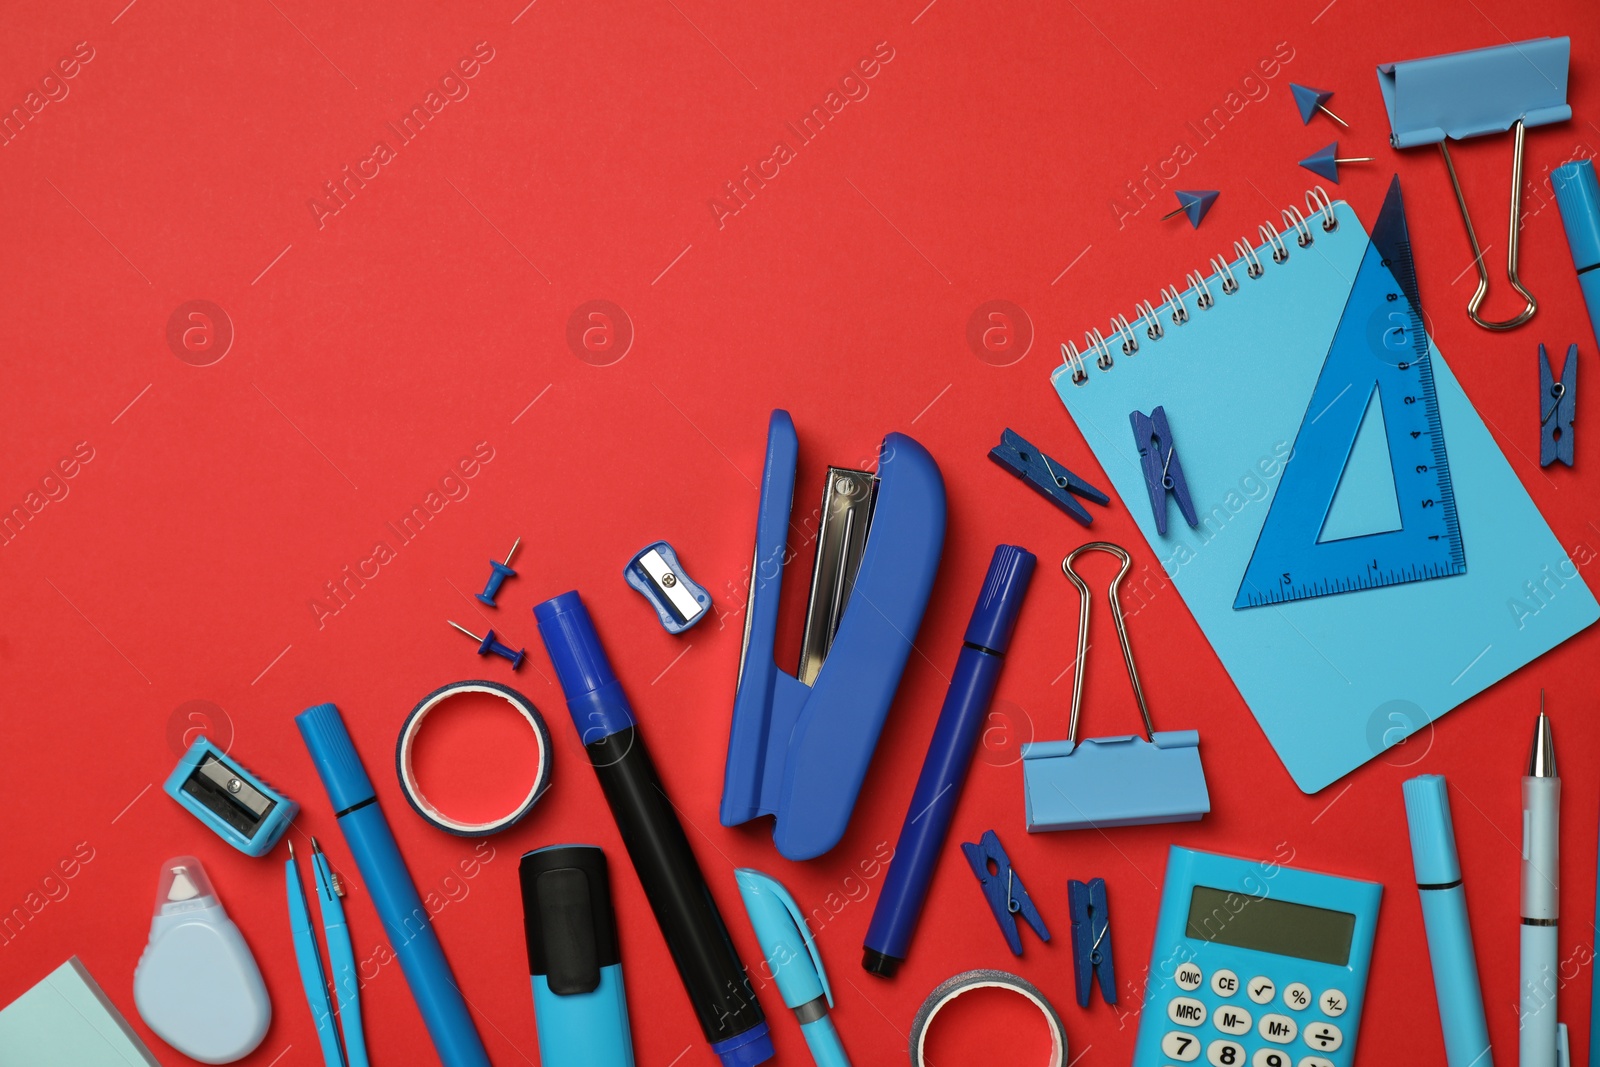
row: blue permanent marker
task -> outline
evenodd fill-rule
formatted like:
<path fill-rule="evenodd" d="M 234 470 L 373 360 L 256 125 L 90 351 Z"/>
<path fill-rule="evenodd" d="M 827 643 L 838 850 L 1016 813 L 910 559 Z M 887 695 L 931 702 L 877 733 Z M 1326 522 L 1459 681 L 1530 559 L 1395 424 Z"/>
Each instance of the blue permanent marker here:
<path fill-rule="evenodd" d="M 577 591 L 570 591 L 534 607 L 540 633 L 554 666 L 574 722 L 706 1038 L 725 1067 L 753 1067 L 775 1056 L 768 1026 L 680 822 L 639 733 L 632 709 L 601 645 L 591 619 Z"/>
<path fill-rule="evenodd" d="M 425 908 L 404 863 L 387 820 L 377 804 L 374 789 L 336 706 L 327 702 L 296 715 L 296 724 L 326 789 L 340 827 L 440 1059 L 445 1067 L 490 1067 L 490 1063 Z"/>
<path fill-rule="evenodd" d="M 961 650 L 865 941 L 863 966 L 869 973 L 892 978 L 904 959 L 922 909 L 956 807 L 1028 586 L 1036 565 L 1036 557 L 1023 548 L 1001 544 L 995 550 Z"/>
<path fill-rule="evenodd" d="M 1445 779 L 1438 775 L 1422 775 L 1402 783 L 1414 863 L 1446 1052 L 1448 1067 L 1492 1067 L 1492 1057 Z"/>

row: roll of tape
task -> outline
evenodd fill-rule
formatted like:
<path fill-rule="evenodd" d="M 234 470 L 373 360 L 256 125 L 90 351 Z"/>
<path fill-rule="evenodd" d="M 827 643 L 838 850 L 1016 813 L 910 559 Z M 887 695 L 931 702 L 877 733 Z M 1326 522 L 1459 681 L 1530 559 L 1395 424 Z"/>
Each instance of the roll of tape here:
<path fill-rule="evenodd" d="M 406 720 L 397 741 L 396 760 L 397 773 L 402 790 L 410 806 L 429 824 L 453 834 L 472 837 L 487 836 L 512 826 L 527 814 L 549 786 L 551 774 L 551 744 L 546 724 L 536 707 L 522 694 L 500 683 L 484 680 L 469 680 L 449 684 L 429 694 L 418 703 Z M 511 813 L 488 822 L 470 823 L 449 817 L 429 801 L 419 787 L 413 765 L 413 750 L 416 738 L 427 716 L 439 705 L 452 697 L 468 693 L 482 693 L 502 698 L 532 725 L 538 747 L 539 763 L 534 783 L 527 794 Z"/>
<path fill-rule="evenodd" d="M 924 1067 L 924 1049 L 927 1032 L 936 1015 L 954 999 L 976 988 L 1001 988 L 1021 995 L 1039 1009 L 1045 1017 L 1051 1033 L 1052 1049 L 1049 1067 L 1063 1067 L 1066 1061 L 1067 1041 L 1061 1018 L 1045 996 L 1033 984 L 1018 976 L 1001 970 L 977 969 L 954 976 L 937 987 L 924 1002 L 914 1017 L 909 1042 L 910 1059 L 914 1067 Z"/>

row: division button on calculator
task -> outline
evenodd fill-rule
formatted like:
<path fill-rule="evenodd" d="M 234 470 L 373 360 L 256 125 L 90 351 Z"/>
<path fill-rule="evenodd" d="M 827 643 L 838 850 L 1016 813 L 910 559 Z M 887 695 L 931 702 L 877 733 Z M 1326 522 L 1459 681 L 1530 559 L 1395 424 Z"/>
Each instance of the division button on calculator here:
<path fill-rule="evenodd" d="M 1222 1005 L 1215 1008 L 1212 1014 L 1213 1027 L 1224 1033 L 1236 1036 L 1248 1033 L 1252 1024 L 1252 1017 L 1247 1011 L 1235 1006 Z"/>
<path fill-rule="evenodd" d="M 1297 1067 L 1336 1067 L 1332 1061 L 1320 1056 L 1307 1056 L 1299 1060 Z"/>
<path fill-rule="evenodd" d="M 1200 967 L 1192 963 L 1184 963 L 1177 968 L 1174 975 L 1174 981 L 1183 990 L 1193 992 L 1202 985 L 1203 977 Z"/>
<path fill-rule="evenodd" d="M 1220 969 L 1213 973 L 1211 982 L 1212 990 L 1217 996 L 1225 998 L 1233 996 L 1239 990 L 1239 981 L 1237 976 L 1232 970 Z"/>
<path fill-rule="evenodd" d="M 1296 982 L 1288 985 L 1285 989 L 1283 999 L 1285 1006 L 1292 1010 L 1298 1011 L 1306 1009 L 1311 1003 L 1311 990 L 1303 983 Z"/>
<path fill-rule="evenodd" d="M 1347 1007 L 1347 1000 L 1342 991 L 1335 989 L 1330 989 L 1323 992 L 1319 999 L 1319 1005 L 1322 1013 L 1330 1017 L 1337 1017 L 1343 1015 Z"/>
<path fill-rule="evenodd" d="M 1247 1067 L 1247 1054 L 1243 1046 L 1233 1041 L 1219 1040 L 1211 1042 L 1207 1050 L 1207 1061 L 1215 1067 Z"/>
<path fill-rule="evenodd" d="M 1250 1067 L 1291 1067 L 1292 1061 L 1289 1054 L 1283 1050 L 1264 1048 L 1256 1051 L 1252 1058 Z"/>
<path fill-rule="evenodd" d="M 1279 1044 L 1287 1044 L 1294 1040 L 1298 1032 L 1298 1025 L 1293 1018 L 1279 1014 L 1267 1014 L 1261 1017 L 1258 1029 L 1260 1036 L 1269 1041 Z M 1312 1043 L 1312 1047 L 1327 1051 L 1337 1047 L 1337 1043 L 1331 1047 Z M 1331 1026 L 1331 1024 L 1311 1024 L 1316 1025 Z M 1308 1031 L 1308 1043 L 1310 1043 L 1310 1036 Z"/>
<path fill-rule="evenodd" d="M 1307 1045 L 1321 1052 L 1333 1052 L 1341 1047 L 1343 1040 L 1342 1031 L 1332 1023 L 1318 1021 L 1307 1025 L 1304 1038 Z"/>
<path fill-rule="evenodd" d="M 1276 986 L 1271 980 L 1263 976 L 1251 978 L 1247 985 L 1247 991 L 1251 1000 L 1258 1004 L 1266 1004 L 1271 1002 L 1276 992 Z"/>
<path fill-rule="evenodd" d="M 1168 1014 L 1171 1021 L 1189 1027 L 1198 1027 L 1205 1021 L 1207 1013 L 1205 1005 L 1200 1001 L 1185 997 L 1179 997 L 1169 1001 Z"/>
<path fill-rule="evenodd" d="M 1172 1060 L 1187 1062 L 1196 1060 L 1201 1052 L 1201 1041 L 1192 1035 L 1174 1031 L 1164 1035 L 1161 1045 L 1162 1053 Z"/>

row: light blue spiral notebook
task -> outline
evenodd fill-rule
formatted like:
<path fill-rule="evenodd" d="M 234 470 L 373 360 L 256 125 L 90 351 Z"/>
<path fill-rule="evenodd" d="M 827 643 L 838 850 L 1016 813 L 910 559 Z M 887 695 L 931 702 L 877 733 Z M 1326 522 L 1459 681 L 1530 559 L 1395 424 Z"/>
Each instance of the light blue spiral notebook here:
<path fill-rule="evenodd" d="M 1297 785 L 1307 793 L 1317 792 L 1597 620 L 1600 608 L 1438 352 L 1431 359 L 1466 560 L 1466 574 L 1247 608 L 1233 605 L 1367 246 L 1367 233 L 1348 204 L 1333 203 L 1334 230 L 1323 230 L 1328 215 L 1309 197 L 1312 215 L 1301 224 L 1285 212 L 1284 261 L 1273 261 L 1274 242 L 1255 250 L 1261 276 L 1249 277 L 1243 256 L 1229 264 L 1238 289 L 1226 294 L 1218 270 L 1204 280 L 1214 305 L 1202 311 L 1194 284 L 1180 295 L 1170 289 L 1114 320 L 1110 336 L 1052 373 L 1053 386 Z M 1394 529 L 1398 515 L 1387 440 L 1369 413 L 1350 455 L 1324 529 L 1324 539 Z M 1129 420 L 1130 411 L 1149 412 L 1163 405 L 1201 524 L 1190 529 L 1173 504 L 1165 537 L 1156 528 Z M 1189 319 L 1173 324 L 1174 299 L 1182 299 Z M 1146 336 L 1153 317 L 1165 328 L 1158 340 Z M 1139 342 L 1133 355 L 1122 350 L 1130 336 Z"/>

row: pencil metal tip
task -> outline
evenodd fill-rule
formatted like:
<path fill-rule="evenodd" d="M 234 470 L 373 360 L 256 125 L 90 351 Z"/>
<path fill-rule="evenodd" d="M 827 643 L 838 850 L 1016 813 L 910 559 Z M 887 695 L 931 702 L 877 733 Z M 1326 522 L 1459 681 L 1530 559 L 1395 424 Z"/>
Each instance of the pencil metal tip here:
<path fill-rule="evenodd" d="M 1546 778 L 1558 777 L 1556 766 L 1552 729 L 1548 716 L 1541 711 L 1538 717 L 1530 758 L 1528 776 Z"/>
<path fill-rule="evenodd" d="M 295 857 L 295 855 L 292 840 L 290 841 L 286 841 L 290 858 L 292 861 Z"/>

